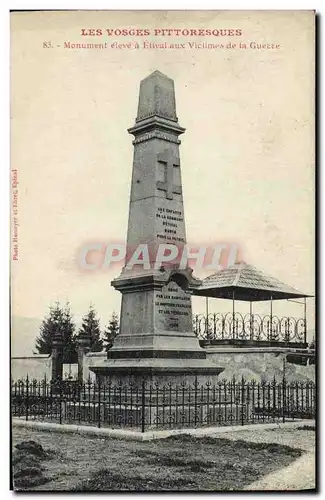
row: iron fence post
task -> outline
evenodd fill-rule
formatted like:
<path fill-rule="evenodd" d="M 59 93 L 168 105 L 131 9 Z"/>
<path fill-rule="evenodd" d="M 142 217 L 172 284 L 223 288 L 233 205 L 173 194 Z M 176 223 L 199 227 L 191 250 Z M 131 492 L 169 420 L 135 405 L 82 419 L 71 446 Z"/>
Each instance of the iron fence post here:
<path fill-rule="evenodd" d="M 285 418 L 286 400 L 286 380 L 284 375 L 283 377 L 282 385 L 282 389 L 283 409 L 283 423 L 285 423 Z"/>
<path fill-rule="evenodd" d="M 59 385 L 59 423 L 62 424 L 62 380 L 60 380 L 58 381 Z"/>
<path fill-rule="evenodd" d="M 241 413 L 241 425 L 244 426 L 244 405 L 245 387 L 245 381 L 243 376 L 242 375 L 241 386 Z"/>
<path fill-rule="evenodd" d="M 49 416 L 52 421 L 53 415 L 53 381 L 51 378 L 49 381 L 48 392 L 49 390 L 49 400 L 47 410 L 49 412 Z"/>
<path fill-rule="evenodd" d="M 196 428 L 197 422 L 197 391 L 198 387 L 197 376 L 195 376 L 195 381 L 194 385 L 195 389 L 194 396 L 194 424 Z"/>
<path fill-rule="evenodd" d="M 44 407 L 44 417 L 46 416 L 47 412 L 47 405 L 46 382 L 47 384 L 46 373 L 42 382 L 42 395 Z"/>
<path fill-rule="evenodd" d="M 26 413 L 26 421 L 28 421 L 28 413 L 29 407 L 28 409 L 29 403 L 29 380 L 28 375 L 27 373 L 26 382 Z"/>
<path fill-rule="evenodd" d="M 101 388 L 100 377 L 98 377 L 98 426 L 100 429 L 101 425 Z"/>
<path fill-rule="evenodd" d="M 275 374 L 273 380 L 272 386 L 273 384 L 273 394 L 272 405 L 273 409 L 272 411 L 273 423 L 275 420 L 277 415 L 276 406 L 276 388 L 277 384 Z"/>
<path fill-rule="evenodd" d="M 142 382 L 142 394 L 141 409 L 142 407 L 141 416 L 141 432 L 144 433 L 145 431 L 145 380 L 143 377 Z"/>

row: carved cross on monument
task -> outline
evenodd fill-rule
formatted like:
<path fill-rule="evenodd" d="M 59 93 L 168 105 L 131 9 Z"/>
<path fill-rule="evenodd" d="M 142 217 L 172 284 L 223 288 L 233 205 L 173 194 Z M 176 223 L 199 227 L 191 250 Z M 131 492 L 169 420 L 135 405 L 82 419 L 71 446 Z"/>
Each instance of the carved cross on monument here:
<path fill-rule="evenodd" d="M 180 185 L 178 186 L 174 185 L 174 168 L 180 168 L 180 163 L 179 158 L 172 156 L 167 152 L 157 154 L 157 159 L 159 163 L 163 163 L 165 166 L 165 182 L 157 181 L 157 189 L 161 190 L 166 191 L 166 199 L 173 199 L 173 194 L 182 194 L 182 189 Z"/>

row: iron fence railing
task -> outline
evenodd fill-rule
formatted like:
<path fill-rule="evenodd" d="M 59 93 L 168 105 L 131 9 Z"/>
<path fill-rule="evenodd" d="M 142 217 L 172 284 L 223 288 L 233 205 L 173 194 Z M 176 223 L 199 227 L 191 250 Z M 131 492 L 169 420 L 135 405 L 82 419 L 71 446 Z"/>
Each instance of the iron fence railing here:
<path fill-rule="evenodd" d="M 117 428 L 125 427 L 136 428 L 143 432 L 150 429 L 184 428 L 208 426 L 241 425 L 257 423 L 282 421 L 315 417 L 315 384 L 311 382 L 288 382 L 284 379 L 280 382 L 260 382 L 240 380 L 221 381 L 216 384 L 198 384 L 197 380 L 192 384 L 172 385 L 150 384 L 144 380 L 133 384 L 117 384 L 89 381 L 82 384 L 73 381 L 55 382 L 30 380 L 26 378 L 12 383 L 11 400 L 12 416 L 30 420 L 52 421 L 62 423 L 74 423 Z"/>
<path fill-rule="evenodd" d="M 268 315 L 262 316 L 258 314 L 247 314 L 245 315 L 238 313 L 217 313 L 205 315 L 201 314 L 193 316 L 193 328 L 195 333 L 200 340 L 209 341 L 229 341 L 233 340 L 248 341 L 255 341 L 259 342 L 264 341 L 273 342 L 306 343 L 307 326 L 304 318 L 284 317 L 272 316 Z"/>

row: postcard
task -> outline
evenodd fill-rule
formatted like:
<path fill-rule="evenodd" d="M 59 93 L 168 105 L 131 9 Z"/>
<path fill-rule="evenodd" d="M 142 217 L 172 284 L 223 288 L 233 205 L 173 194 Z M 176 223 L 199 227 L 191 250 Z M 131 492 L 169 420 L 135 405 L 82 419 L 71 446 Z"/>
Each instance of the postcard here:
<path fill-rule="evenodd" d="M 315 490 L 316 347 L 315 310 L 315 10 L 270 11 L 59 11 L 11 11 L 11 358 L 12 488 L 16 491 L 118 492 Z"/>

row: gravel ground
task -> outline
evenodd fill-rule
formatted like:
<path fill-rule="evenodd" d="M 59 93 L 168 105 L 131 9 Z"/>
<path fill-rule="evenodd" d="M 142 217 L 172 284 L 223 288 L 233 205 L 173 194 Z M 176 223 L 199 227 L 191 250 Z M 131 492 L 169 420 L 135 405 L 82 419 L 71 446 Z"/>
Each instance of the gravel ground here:
<path fill-rule="evenodd" d="M 276 429 L 269 429 L 245 430 L 241 431 L 224 433 L 222 437 L 226 439 L 238 440 L 242 440 L 257 443 L 274 443 L 291 446 L 290 447 L 302 449 L 308 451 L 315 451 L 315 432 L 311 430 L 307 430 L 296 428 L 278 428 Z"/>
<path fill-rule="evenodd" d="M 306 451 L 303 455 L 287 467 L 271 473 L 245 487 L 246 490 L 298 490 L 315 489 L 316 466 L 315 459 L 315 432 L 311 430 L 297 429 L 273 429 L 265 430 L 264 429 L 253 431 L 242 431 L 225 433 L 224 437 L 228 439 L 235 440 L 239 439 L 250 442 L 259 443 L 276 443 L 302 449 Z"/>
<path fill-rule="evenodd" d="M 246 490 L 282 490 L 297 491 L 315 489 L 315 471 L 316 467 L 315 462 L 315 453 L 309 453 L 304 454 L 304 455 L 288 466 L 270 474 L 261 479 L 254 482 L 244 488 Z"/>

